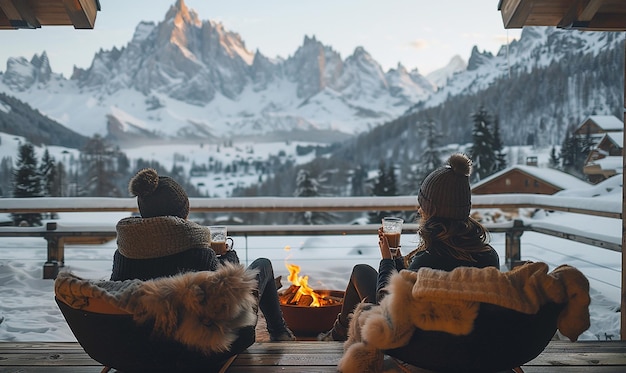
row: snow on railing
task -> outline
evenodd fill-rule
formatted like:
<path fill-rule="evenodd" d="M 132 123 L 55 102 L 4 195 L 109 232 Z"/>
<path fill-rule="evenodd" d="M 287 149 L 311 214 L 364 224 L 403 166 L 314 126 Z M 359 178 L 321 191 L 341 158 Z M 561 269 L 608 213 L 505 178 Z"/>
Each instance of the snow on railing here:
<path fill-rule="evenodd" d="M 248 197 L 226 198 L 190 198 L 190 208 L 192 212 L 286 212 L 309 211 L 413 211 L 417 209 L 417 198 L 413 196 L 394 196 L 392 197 L 319 197 L 309 198 L 287 197 Z M 528 194 L 495 194 L 491 195 L 472 195 L 473 208 L 533 208 L 576 213 L 622 219 L 621 205 L 613 200 L 588 197 L 574 197 Z M 74 197 L 44 197 L 40 198 L 0 198 L 0 213 L 59 212 L 101 212 L 124 211 L 137 212 L 136 200 L 132 198 Z"/>

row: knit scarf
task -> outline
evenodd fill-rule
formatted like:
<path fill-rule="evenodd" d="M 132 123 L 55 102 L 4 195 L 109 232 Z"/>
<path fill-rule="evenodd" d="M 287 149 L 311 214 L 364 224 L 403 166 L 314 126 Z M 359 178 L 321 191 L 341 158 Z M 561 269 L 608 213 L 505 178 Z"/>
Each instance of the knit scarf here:
<path fill-rule="evenodd" d="M 131 217 L 120 220 L 116 226 L 118 250 L 123 256 L 132 259 L 147 259 L 173 255 L 194 248 L 210 248 L 210 234 L 208 228 L 188 220 L 172 216 L 161 216 L 151 218 Z"/>

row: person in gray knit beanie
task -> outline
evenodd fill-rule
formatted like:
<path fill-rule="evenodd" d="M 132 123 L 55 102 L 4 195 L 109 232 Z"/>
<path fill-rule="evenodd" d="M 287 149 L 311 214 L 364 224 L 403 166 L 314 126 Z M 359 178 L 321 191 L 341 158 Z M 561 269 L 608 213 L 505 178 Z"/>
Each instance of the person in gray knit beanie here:
<path fill-rule="evenodd" d="M 446 165 L 437 169 L 429 174 L 424 180 L 421 185 L 418 194 L 418 202 L 421 210 L 429 216 L 453 219 L 466 219 L 469 215 L 471 207 L 471 190 L 469 180 L 472 167 L 472 163 L 470 159 L 463 154 L 453 154 L 448 160 Z"/>
<path fill-rule="evenodd" d="M 156 170 L 149 168 L 140 170 L 130 181 L 128 188 L 131 195 L 137 197 L 137 202 L 141 217 L 129 217 L 120 220 L 117 225 L 117 249 L 114 254 L 111 281 L 120 281 L 134 279 L 147 280 L 194 271 L 214 271 L 227 262 L 239 265 L 239 259 L 235 250 L 231 249 L 221 253 L 216 253 L 211 249 L 209 228 L 188 220 L 190 205 L 188 195 L 182 186 L 173 179 L 166 176 L 159 176 Z M 266 319 L 267 327 L 271 341 L 295 340 L 294 336 L 285 323 L 279 303 L 272 264 L 267 258 L 257 258 L 247 268 L 256 271 L 258 304 Z"/>
<path fill-rule="evenodd" d="M 332 329 L 318 336 L 319 340 L 346 341 L 348 332 L 349 316 L 357 305 L 362 302 L 377 303 L 386 295 L 388 280 L 392 273 L 405 269 L 416 271 L 423 267 L 449 271 L 461 266 L 481 268 L 491 266 L 500 268 L 498 253 L 489 244 L 488 232 L 479 222 L 470 217 L 471 203 L 471 192 L 469 180 L 473 163 L 466 155 L 457 153 L 450 156 L 445 165 L 430 173 L 423 181 L 418 192 L 418 197 L 420 222 L 418 232 L 420 240 L 417 248 L 404 257 L 399 250 L 392 254 L 381 226 L 378 230 L 378 243 L 382 258 L 380 262 L 378 271 L 366 264 L 358 264 L 353 269 L 347 286 L 341 311 L 334 324 Z"/>
<path fill-rule="evenodd" d="M 131 180 L 129 184 L 129 191 L 132 196 L 136 196 L 140 213 L 143 218 L 148 218 L 160 216 L 176 216 L 186 220 L 189 214 L 189 200 L 186 191 L 172 178 L 165 176 L 159 176 L 156 170 L 150 168 L 146 168 L 138 172 Z"/>

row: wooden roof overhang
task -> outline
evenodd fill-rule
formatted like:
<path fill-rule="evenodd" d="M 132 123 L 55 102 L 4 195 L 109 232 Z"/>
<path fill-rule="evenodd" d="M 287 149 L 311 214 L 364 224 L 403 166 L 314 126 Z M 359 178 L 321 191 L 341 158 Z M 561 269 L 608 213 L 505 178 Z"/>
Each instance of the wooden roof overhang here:
<path fill-rule="evenodd" d="M 587 31 L 626 31 L 626 0 L 498 0 L 498 9 L 501 13 L 505 28 L 522 28 L 526 26 L 552 26 L 564 29 L 571 29 Z M 626 220 L 622 218 L 622 260 L 621 313 L 621 339 L 626 341 L 626 256 L 623 251 L 626 247 Z M 622 187 L 622 215 L 626 210 L 626 188 Z M 624 123 L 626 123 L 626 95 L 624 95 Z M 623 152 L 623 169 L 626 169 L 626 152 Z M 625 85 L 623 92 L 626 92 L 626 79 L 624 79 Z M 623 135 L 626 144 L 626 130 Z M 626 77 L 626 66 L 623 76 Z M 622 173 L 623 181 L 626 176 Z"/>
<path fill-rule="evenodd" d="M 0 29 L 32 29 L 39 28 L 43 26 L 74 26 L 75 29 L 93 29 L 95 25 L 96 15 L 100 8 L 99 0 L 0 0 Z"/>
<path fill-rule="evenodd" d="M 505 28 L 521 28 L 525 26 L 555 26 L 561 28 L 600 31 L 626 31 L 626 1 L 622 0 L 499 0 L 498 8 L 501 12 Z"/>

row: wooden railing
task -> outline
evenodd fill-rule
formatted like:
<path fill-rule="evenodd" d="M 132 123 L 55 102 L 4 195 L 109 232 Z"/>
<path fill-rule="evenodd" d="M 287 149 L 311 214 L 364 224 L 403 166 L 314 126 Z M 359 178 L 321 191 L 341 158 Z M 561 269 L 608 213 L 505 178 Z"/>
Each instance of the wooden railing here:
<path fill-rule="evenodd" d="M 388 210 L 399 211 L 414 211 L 417 207 L 417 200 L 415 196 L 396 196 L 394 197 L 317 197 L 313 198 L 269 197 L 211 198 L 190 198 L 190 207 L 192 212 L 286 212 L 309 211 L 378 211 Z M 518 208 L 532 208 L 576 213 L 622 219 L 622 209 L 619 203 L 589 198 L 526 194 L 500 194 L 496 195 L 472 195 L 472 207 L 476 209 L 487 208 L 513 209 Z M 18 212 L 22 213 L 35 212 L 94 212 L 121 211 L 138 212 L 136 201 L 130 198 L 64 197 L 60 198 L 8 198 L 0 199 L 0 213 Z"/>
<path fill-rule="evenodd" d="M 191 212 L 287 212 L 312 211 L 415 211 L 417 206 L 416 198 L 412 196 L 393 197 L 343 197 L 297 198 L 267 197 L 215 199 L 209 198 L 190 198 Z M 43 237 L 47 242 L 47 259 L 44 265 L 44 278 L 55 278 L 59 267 L 64 265 L 64 245 L 108 242 L 116 237 L 114 222 L 100 224 L 66 225 L 59 223 L 49 223 L 43 227 L 0 227 L 0 237 Z M 527 208 L 569 212 L 618 219 L 622 218 L 621 206 L 607 201 L 598 201 L 587 198 L 574 198 L 539 195 L 475 195 L 473 199 L 473 209 L 489 208 L 512 209 Z M 562 226 L 555 227 L 541 222 L 526 223 L 521 219 L 502 223 L 485 225 L 492 233 L 505 233 L 505 263 L 510 269 L 521 261 L 521 236 L 526 231 L 534 231 L 580 242 L 615 251 L 621 252 L 621 236 L 617 231 L 615 237 L 604 237 Z M 0 200 L 0 212 L 38 213 L 71 212 L 137 212 L 136 200 L 128 198 L 10 198 Z M 229 225 L 229 233 L 234 236 L 329 235 L 371 234 L 377 230 L 377 224 L 360 225 L 335 224 L 327 225 Z M 403 231 L 409 233 L 417 231 L 417 224 L 404 224 Z"/>
<path fill-rule="evenodd" d="M 623 221 L 623 203 L 589 198 L 521 194 L 511 195 L 476 195 L 472 197 L 474 209 L 530 209 L 567 212 L 622 220 L 622 229 L 614 235 L 595 235 L 591 223 L 589 230 L 572 229 L 566 226 L 552 226 L 541 221 L 525 221 L 521 219 L 501 224 L 486 224 L 490 232 L 505 232 L 505 264 L 512 269 L 521 259 L 521 237 L 525 231 L 534 231 L 584 243 L 611 250 L 621 252 L 623 244 L 622 232 L 626 232 L 626 226 Z M 361 197 L 271 198 L 263 197 L 218 199 L 202 198 L 190 198 L 191 212 L 287 212 L 310 211 L 416 211 L 417 203 L 415 196 L 395 197 Z M 0 237 L 19 236 L 40 236 L 47 240 L 47 259 L 44 265 L 43 278 L 55 278 L 64 261 L 64 244 L 91 243 L 105 242 L 116 237 L 114 224 L 103 225 L 79 226 L 48 225 L 44 227 L 0 227 Z M 0 213 L 109 212 L 137 212 L 136 200 L 129 198 L 32 198 L 12 199 L 0 199 Z M 337 225 L 315 226 L 254 225 L 250 226 L 229 226 L 229 234 L 246 236 L 259 235 L 304 235 L 369 234 L 376 231 L 377 225 Z M 626 259 L 622 254 L 622 289 L 621 310 L 626 310 L 626 278 L 625 273 Z M 623 314 L 621 323 L 622 339 L 626 339 L 626 318 Z M 408 232 L 415 231 L 416 225 L 405 224 L 404 230 Z"/>

